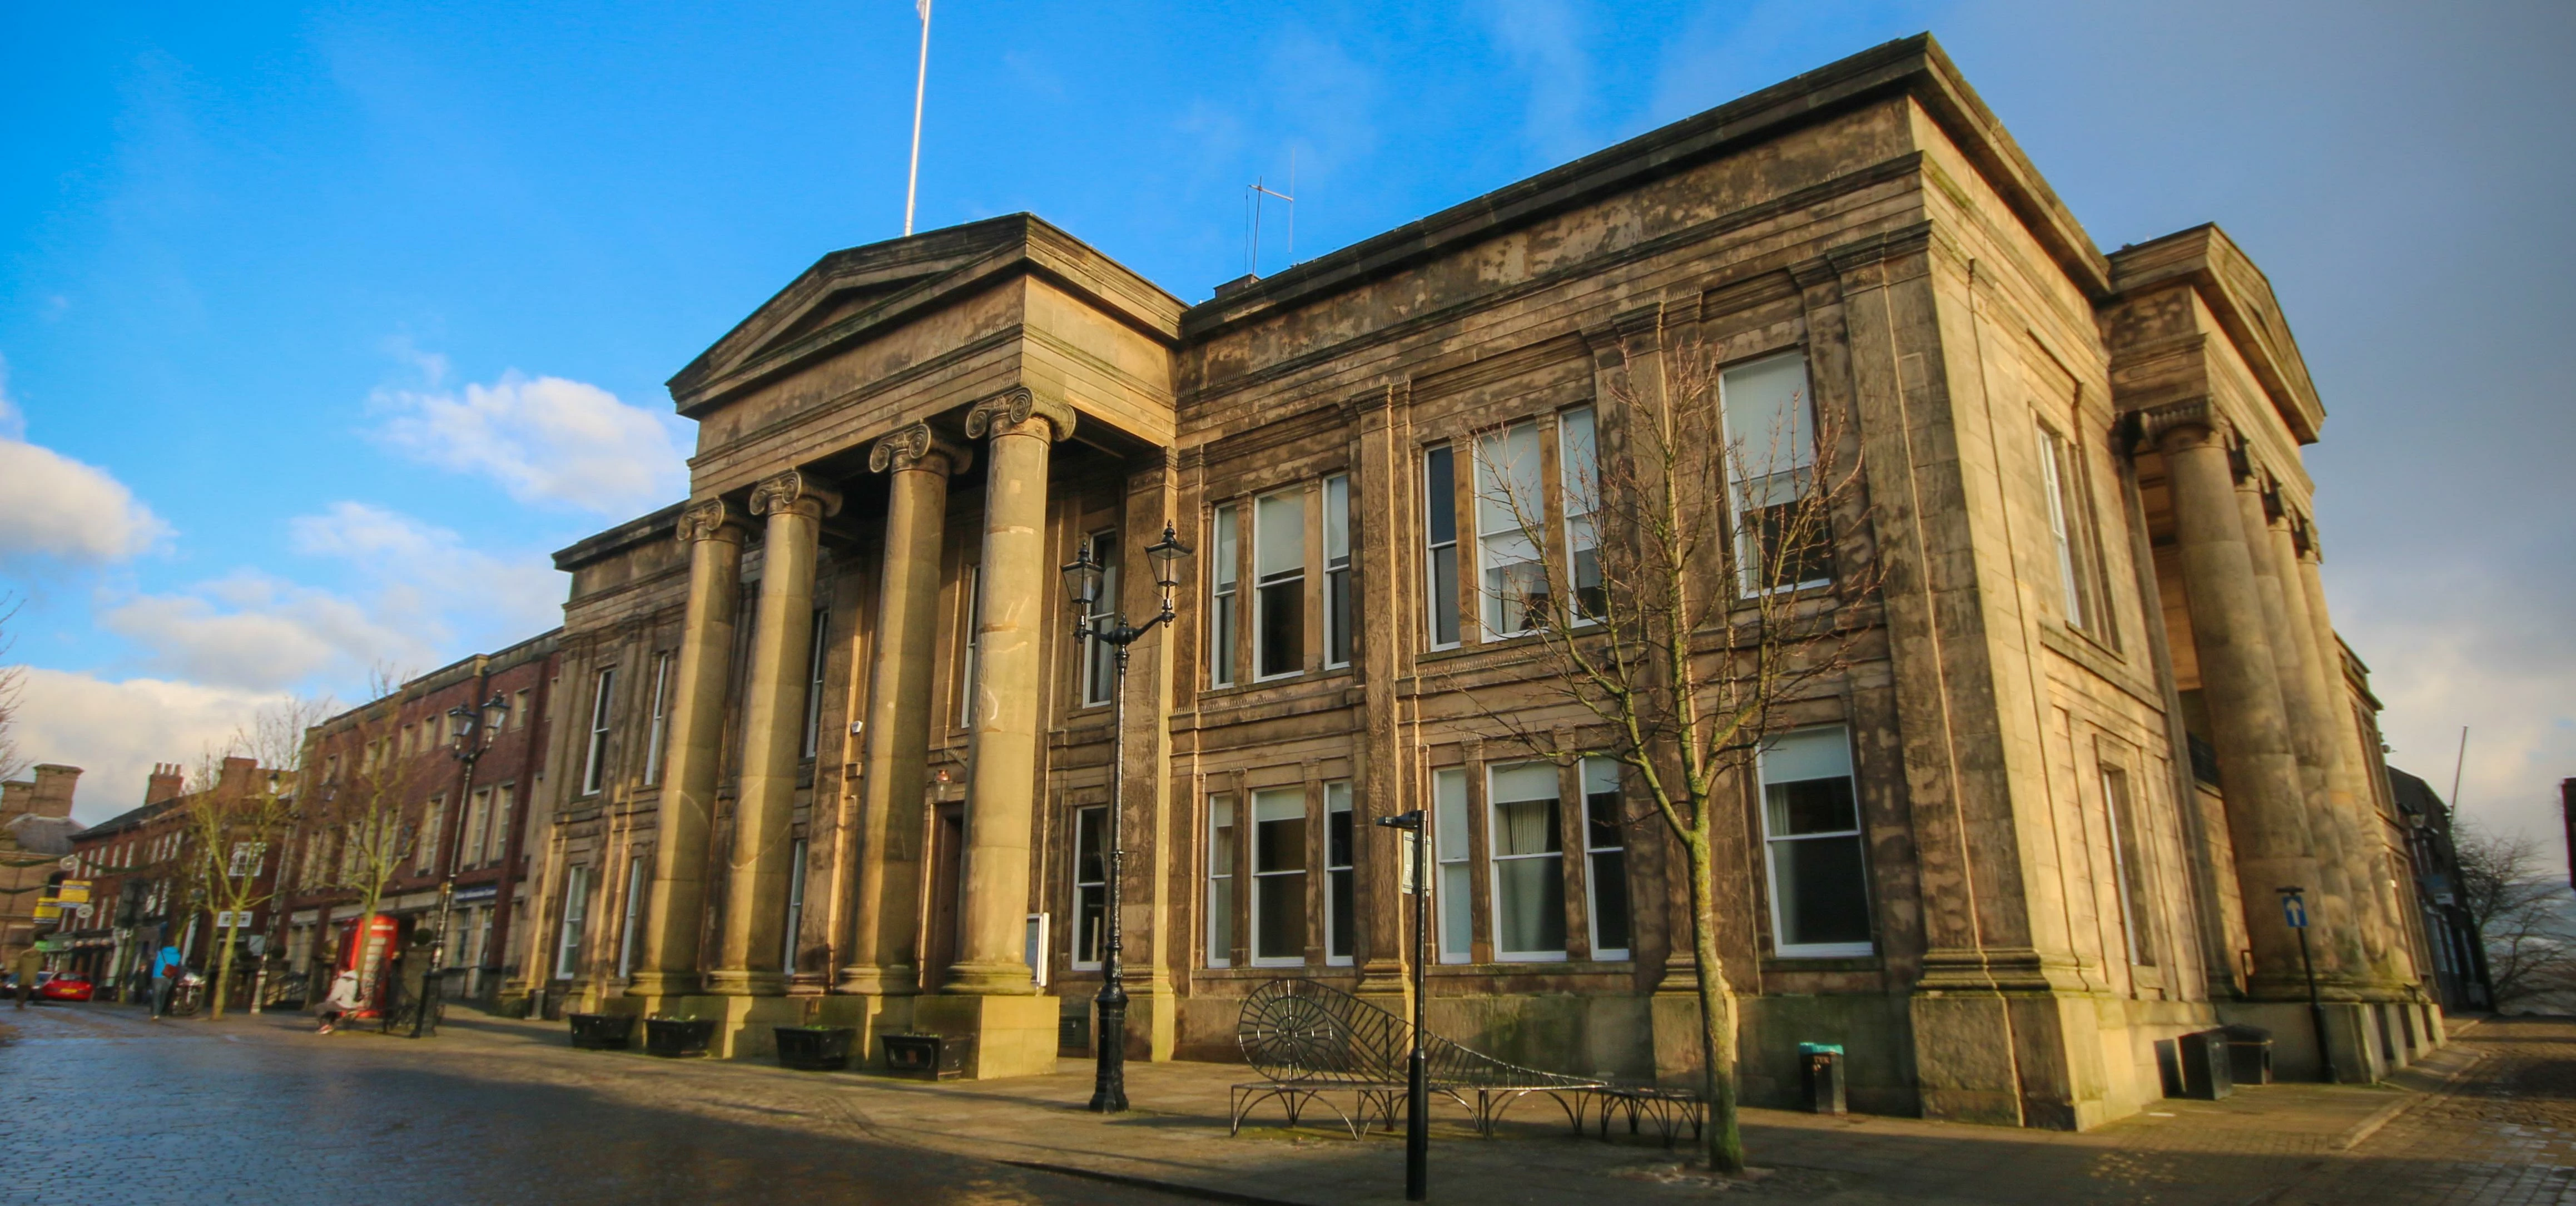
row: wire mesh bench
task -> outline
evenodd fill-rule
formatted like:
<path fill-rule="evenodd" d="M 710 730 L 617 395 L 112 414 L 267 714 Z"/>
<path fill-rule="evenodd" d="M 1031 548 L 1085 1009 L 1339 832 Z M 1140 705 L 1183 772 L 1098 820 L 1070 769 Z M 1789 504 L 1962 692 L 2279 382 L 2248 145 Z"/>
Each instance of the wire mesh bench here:
<path fill-rule="evenodd" d="M 1370 1123 L 1392 1132 L 1403 1112 L 1407 1089 L 1409 1025 L 1396 1015 L 1331 986 L 1308 980 L 1282 979 L 1263 984 L 1246 999 L 1238 1024 L 1238 1041 L 1249 1063 L 1266 1079 L 1233 1085 L 1230 1134 L 1238 1134 L 1249 1111 L 1268 1101 L 1280 1102 L 1292 1127 L 1311 1105 L 1332 1109 L 1357 1139 Z M 1506 1063 L 1427 1032 L 1423 1037 L 1430 1091 L 1466 1108 L 1479 1135 L 1490 1137 L 1505 1111 L 1525 1097 L 1545 1094 L 1561 1109 L 1577 1134 L 1584 1129 L 1587 1095 L 1609 1087 L 1604 1080 L 1545 1072 Z M 1347 1093 L 1351 1108 L 1344 1110 L 1336 1098 Z"/>

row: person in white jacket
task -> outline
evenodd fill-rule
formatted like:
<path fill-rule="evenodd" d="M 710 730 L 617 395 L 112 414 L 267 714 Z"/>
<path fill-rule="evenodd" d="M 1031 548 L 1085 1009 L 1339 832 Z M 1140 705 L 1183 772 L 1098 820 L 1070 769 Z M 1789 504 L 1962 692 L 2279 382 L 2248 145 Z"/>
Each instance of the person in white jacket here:
<path fill-rule="evenodd" d="M 329 1034 L 342 1016 L 358 1006 L 359 978 L 354 970 L 341 970 L 335 979 L 321 1006 L 318 1033 Z"/>

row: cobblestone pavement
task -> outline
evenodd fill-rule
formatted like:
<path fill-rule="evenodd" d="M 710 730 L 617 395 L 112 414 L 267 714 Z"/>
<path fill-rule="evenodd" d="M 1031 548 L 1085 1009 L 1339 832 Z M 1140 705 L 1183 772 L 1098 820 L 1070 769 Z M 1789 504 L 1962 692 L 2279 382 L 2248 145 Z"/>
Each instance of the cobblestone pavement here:
<path fill-rule="evenodd" d="M 1132 1113 L 1106 1118 L 1084 1113 L 1089 1068 L 1068 1061 L 1058 1076 L 944 1085 L 568 1049 L 561 1026 L 454 1016 L 442 1036 L 419 1043 L 352 1031 L 320 1038 L 295 1016 L 149 1023 L 135 1010 L 100 1003 L 0 1014 L 23 1034 L 0 1052 L 0 1176 L 80 1202 L 239 1201 L 274 1203 L 819 1201 L 917 1204 L 1214 1200 L 1319 1204 L 1398 1200 L 1402 1144 L 1380 1136 L 1354 1141 L 1327 1116 L 1287 1130 L 1270 1110 L 1229 1138 L 1226 1087 L 1246 1070 L 1214 1064 L 1131 1065 Z M 2567 1198 L 2576 1152 L 2576 1021 L 2488 1021 L 2386 1087 L 2276 1085 L 2217 1102 L 2173 1102 L 2082 1136 L 1882 1118 L 1746 1112 L 1747 1145 L 1764 1176 L 1714 1187 L 1657 1143 L 1574 1139 L 1545 1098 L 1522 1103 L 1498 1140 L 1477 1139 L 1449 1116 L 1435 1129 L 1434 1200 L 1478 1203 L 1705 1200 L 1714 1194 L 1852 1206 L 2101 1203 L 2189 1206 L 2554 1202 Z"/>

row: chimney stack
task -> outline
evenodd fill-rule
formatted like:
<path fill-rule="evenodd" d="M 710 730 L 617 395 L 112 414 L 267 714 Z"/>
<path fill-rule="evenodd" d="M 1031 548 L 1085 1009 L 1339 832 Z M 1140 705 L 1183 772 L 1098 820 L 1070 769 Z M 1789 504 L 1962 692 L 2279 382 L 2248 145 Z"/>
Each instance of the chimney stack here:
<path fill-rule="evenodd" d="M 147 806 L 161 803 L 179 796 L 184 791 L 184 775 L 179 764 L 156 764 L 147 782 L 147 791 L 143 803 Z"/>

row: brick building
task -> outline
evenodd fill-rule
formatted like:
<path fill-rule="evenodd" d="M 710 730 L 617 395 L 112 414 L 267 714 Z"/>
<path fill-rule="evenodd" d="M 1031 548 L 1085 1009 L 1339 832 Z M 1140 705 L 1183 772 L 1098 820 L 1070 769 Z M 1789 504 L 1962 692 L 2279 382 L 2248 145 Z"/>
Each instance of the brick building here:
<path fill-rule="evenodd" d="M 52 921 L 39 924 L 35 912 L 47 885 L 64 878 L 60 857 L 69 853 L 69 836 L 78 826 L 69 819 L 81 768 L 47 764 L 32 766 L 29 778 L 0 783 L 0 964 L 4 964 L 43 932 L 55 928 Z"/>
<path fill-rule="evenodd" d="M 177 946 L 190 966 L 213 975 L 225 940 L 236 942 L 232 1005 L 247 1005 L 265 938 L 274 918 L 278 853 L 290 836 L 283 827 L 261 830 L 234 822 L 218 840 L 225 877 L 243 881 L 243 899 L 258 901 L 239 918 L 209 891 L 203 849 L 209 830 L 191 809 L 200 802 L 219 807 L 253 794 L 273 793 L 291 802 L 295 788 L 291 776 L 248 757 L 226 756 L 215 765 L 213 780 L 191 786 L 181 765 L 159 763 L 147 779 L 144 804 L 72 836 L 75 873 L 90 882 L 90 909 L 84 917 L 66 919 L 59 937 L 68 950 L 65 965 L 90 975 L 105 991 L 127 991 L 153 952 L 165 943 Z"/>
<path fill-rule="evenodd" d="M 532 819 L 532 940 L 512 990 L 560 1006 L 716 1016 L 726 1054 L 760 1054 L 784 1021 L 975 1035 L 979 1077 L 1046 1069 L 1099 984 L 1100 837 L 1114 774 L 1123 782 L 1131 1049 L 1144 1058 L 1229 1052 L 1239 998 L 1273 976 L 1314 976 L 1392 1004 L 1407 992 L 1393 834 L 1370 822 L 1417 808 L 1434 814 L 1440 908 L 1432 1026 L 1502 1057 L 1574 1072 L 1681 1078 L 1695 1066 L 1686 899 L 1670 846 L 1614 771 L 1531 760 L 1487 719 L 1515 699 L 1581 738 L 1582 717 L 1546 715 L 1503 582 L 1535 543 L 1603 539 L 1571 511 L 1498 527 L 1479 503 L 1500 462 L 1555 476 L 1608 443 L 1605 398 L 1670 378 L 1686 345 L 1708 354 L 1729 416 L 1831 409 L 1859 455 L 1868 510 L 1832 535 L 1835 564 L 1883 576 L 1842 615 L 1868 652 L 1804 700 L 1741 794 L 1713 916 L 1741 1008 L 1747 1099 L 1787 1099 L 1801 1040 L 1843 1043 L 1861 1109 L 2036 1126 L 2091 1126 L 2158 1097 L 2157 1045 L 2225 1019 L 2271 1027 L 2288 1074 L 2314 1074 L 2298 940 L 2275 894 L 2305 890 L 2338 1070 L 2369 1078 L 2441 1041 L 2418 912 L 2396 898 L 2408 853 L 2375 762 L 2374 701 L 2327 617 L 2304 447 L 2326 414 L 2264 275 L 2218 227 L 2205 225 L 2103 254 L 1929 37 L 1888 44 L 1192 306 L 1031 215 L 1000 218 L 828 254 L 671 379 L 678 412 L 699 424 L 690 498 L 559 552 L 574 581 L 561 640 L 564 714 Z M 1111 677 L 1073 637 L 1057 569 L 1087 546 L 1109 558 L 1116 611 L 1155 613 L 1144 550 L 1170 525 L 1195 546 L 1178 622 L 1134 646 L 1124 761 L 1111 765 Z"/>
<path fill-rule="evenodd" d="M 392 694 L 329 718 L 310 733 L 304 758 L 308 821 L 297 834 L 288 871 L 290 887 L 279 916 L 278 935 L 286 971 L 315 995 L 349 952 L 364 909 L 364 862 L 350 848 L 367 814 L 381 810 L 392 849 L 377 914 L 393 919 L 393 942 L 400 944 L 446 915 L 448 998 L 488 1000 L 515 966 L 525 904 L 522 880 L 526 803 L 542 782 L 556 659 L 556 635 L 548 633 L 489 654 L 478 654 L 404 683 Z M 481 753 L 471 764 L 457 755 L 465 713 L 476 713 L 498 700 L 500 725 L 483 731 Z"/>

